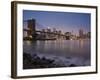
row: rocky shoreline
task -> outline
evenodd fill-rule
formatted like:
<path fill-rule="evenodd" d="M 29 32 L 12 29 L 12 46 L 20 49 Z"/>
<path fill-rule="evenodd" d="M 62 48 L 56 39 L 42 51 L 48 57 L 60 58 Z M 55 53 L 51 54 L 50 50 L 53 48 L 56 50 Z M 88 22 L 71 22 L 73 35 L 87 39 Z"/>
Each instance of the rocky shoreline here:
<path fill-rule="evenodd" d="M 32 55 L 28 53 L 25 53 L 24 51 L 23 56 L 23 69 L 32 69 L 45 68 L 51 68 L 64 67 L 73 67 L 78 66 L 74 64 L 70 64 L 66 65 L 58 61 L 57 63 L 57 61 L 53 59 L 49 59 L 43 56 L 44 57 L 40 57 L 36 54 Z"/>

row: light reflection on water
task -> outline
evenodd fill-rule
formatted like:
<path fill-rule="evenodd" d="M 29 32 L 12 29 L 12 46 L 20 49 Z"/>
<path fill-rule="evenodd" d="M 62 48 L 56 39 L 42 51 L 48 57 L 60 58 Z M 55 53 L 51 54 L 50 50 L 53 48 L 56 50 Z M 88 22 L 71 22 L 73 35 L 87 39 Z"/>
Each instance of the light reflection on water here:
<path fill-rule="evenodd" d="M 85 59 L 90 59 L 90 50 L 91 52 L 90 48 L 91 44 L 90 46 L 90 40 L 59 40 L 55 41 L 57 40 L 52 41 L 48 40 L 49 41 L 24 41 L 23 47 L 23 51 L 31 54 L 42 54 L 47 55 L 48 54 L 57 56 L 61 56 L 70 57 L 68 56 L 75 57 L 79 57 Z"/>

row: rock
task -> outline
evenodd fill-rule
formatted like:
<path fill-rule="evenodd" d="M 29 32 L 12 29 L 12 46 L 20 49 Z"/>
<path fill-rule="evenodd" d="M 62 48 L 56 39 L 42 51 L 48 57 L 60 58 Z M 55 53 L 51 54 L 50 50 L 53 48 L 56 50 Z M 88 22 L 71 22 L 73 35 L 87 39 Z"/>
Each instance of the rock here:
<path fill-rule="evenodd" d="M 69 67 L 75 67 L 77 65 L 74 64 L 70 64 Z"/>
<path fill-rule="evenodd" d="M 28 69 L 41 68 L 49 68 L 60 67 L 64 67 L 66 65 L 61 65 L 57 63 L 56 62 L 55 60 L 51 59 L 49 59 L 45 57 L 40 58 L 37 54 L 34 54 L 33 56 L 27 53 L 23 53 L 23 69 Z"/>

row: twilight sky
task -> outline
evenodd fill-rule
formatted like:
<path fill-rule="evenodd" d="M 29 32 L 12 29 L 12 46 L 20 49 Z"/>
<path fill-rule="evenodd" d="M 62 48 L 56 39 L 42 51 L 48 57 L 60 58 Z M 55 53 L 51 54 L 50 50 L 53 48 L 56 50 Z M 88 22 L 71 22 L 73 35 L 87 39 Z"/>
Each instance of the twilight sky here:
<path fill-rule="evenodd" d="M 78 33 L 79 29 L 83 29 L 84 32 L 89 32 L 90 30 L 91 22 L 90 24 L 91 20 L 90 22 L 91 18 L 91 15 L 88 13 L 78 13 L 64 12 L 58 12 L 44 11 L 39 11 L 27 10 L 23 10 L 23 19 L 24 21 L 28 20 L 29 19 L 33 19 L 31 18 L 35 19 L 37 24 L 36 28 L 39 29 L 45 29 L 49 27 L 49 29 L 50 27 L 52 31 L 53 28 L 57 28 L 55 29 L 60 30 L 64 33 L 65 32 L 73 32 L 73 34 L 77 34 L 78 36 Z M 26 24 L 27 26 L 26 22 L 24 22 L 24 28 L 26 28 Z"/>

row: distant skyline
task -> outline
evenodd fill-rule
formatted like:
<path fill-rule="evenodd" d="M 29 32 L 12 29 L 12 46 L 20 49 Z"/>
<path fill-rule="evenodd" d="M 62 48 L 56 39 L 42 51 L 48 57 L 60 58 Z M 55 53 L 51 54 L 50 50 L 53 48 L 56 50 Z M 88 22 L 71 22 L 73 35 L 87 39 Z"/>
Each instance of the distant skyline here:
<path fill-rule="evenodd" d="M 68 32 L 73 32 L 73 34 L 77 34 L 78 35 L 79 31 L 78 33 L 79 29 L 83 29 L 84 32 L 90 32 L 91 29 L 90 28 L 91 24 L 90 26 L 91 22 L 90 24 L 91 20 L 90 22 L 91 18 L 91 15 L 88 13 L 79 13 L 65 12 L 58 12 L 44 11 L 39 11 L 27 10 L 23 10 L 23 21 L 25 21 L 33 18 L 34 19 L 35 19 L 37 24 L 36 28 L 39 29 L 45 29 L 49 27 L 51 29 L 56 28 L 57 30 L 61 30 L 63 33 Z M 24 28 L 26 28 L 26 24 L 24 22 Z"/>

